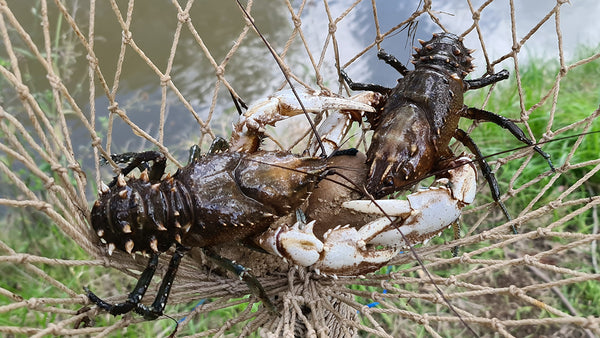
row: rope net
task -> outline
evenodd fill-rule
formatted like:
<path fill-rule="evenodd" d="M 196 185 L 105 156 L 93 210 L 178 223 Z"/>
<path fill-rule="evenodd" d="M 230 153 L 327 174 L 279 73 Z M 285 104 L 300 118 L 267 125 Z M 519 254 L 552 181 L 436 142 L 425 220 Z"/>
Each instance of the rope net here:
<path fill-rule="evenodd" d="M 156 149 L 167 156 L 169 173 L 185 165 L 188 147 L 198 143 L 205 151 L 216 136 L 228 137 L 237 115 L 229 93 L 250 103 L 287 86 L 279 68 L 235 2 L 207 7 L 204 2 L 184 1 L 157 4 L 129 1 L 37 2 L 35 7 L 24 9 L 15 2 L 1 0 L 0 9 L 1 61 L 0 132 L 1 230 L 0 332 L 6 334 L 111 336 L 127 332 L 185 336 L 233 335 L 298 336 L 453 336 L 471 329 L 480 336 L 600 335 L 598 252 L 598 141 L 590 134 L 558 139 L 598 129 L 597 74 L 590 73 L 600 53 L 566 49 L 561 12 L 585 4 L 560 1 L 522 13 L 514 3 L 459 1 L 449 6 L 422 0 L 392 22 L 383 22 L 383 5 L 375 1 L 335 2 L 292 1 L 244 3 L 245 8 L 277 52 L 295 86 L 326 90 L 349 97 L 348 89 L 338 77 L 338 69 L 345 69 L 356 80 L 394 86 L 368 77 L 369 69 L 383 63 L 374 56 L 379 48 L 407 52 L 418 37 L 429 39 L 431 32 L 447 31 L 464 37 L 467 48 L 477 48 L 475 77 L 509 68 L 512 82 L 474 91 L 465 98 L 466 105 L 492 110 L 499 101 L 511 101 L 513 110 L 498 112 L 516 121 L 531 139 L 546 143 L 541 147 L 550 153 L 557 169 L 554 173 L 528 148 L 502 154 L 489 160 L 501 183 L 502 198 L 515 218 L 507 223 L 493 202 L 482 178 L 476 202 L 462 212 L 463 235 L 453 242 L 450 232 L 415 250 L 426 265 L 421 267 L 410 252 L 399 255 L 388 267 L 368 276 L 329 278 L 308 269 L 284 265 L 280 260 L 260 254 L 251 268 L 281 312 L 274 316 L 249 291 L 244 281 L 213 270 L 198 250 L 192 251 L 181 263 L 165 313 L 171 317 L 149 322 L 134 314 L 112 317 L 89 302 L 81 287 L 87 286 L 109 302 L 124 302 L 148 259 L 116 251 L 110 257 L 87 221 L 100 182 L 111 180 L 119 165 L 100 166 L 99 159 L 112 153 Z M 303 117 L 288 125 L 266 131 L 282 147 L 300 154 L 311 135 Z M 484 127 L 468 120 L 464 126 L 486 154 L 519 145 L 510 138 L 486 140 Z M 554 52 L 525 66 L 526 50 L 535 51 L 541 29 L 553 31 L 542 43 L 555 46 Z M 144 302 L 153 300 L 171 252 L 163 255 Z M 367 29 L 371 36 L 350 52 L 340 46 Z M 369 139 L 358 126 L 349 145 L 363 149 Z M 232 40 L 210 40 L 220 30 L 229 30 Z M 497 97 L 498 87 L 515 88 L 510 97 Z M 527 81 L 532 73 L 548 81 L 532 86 Z M 517 26 L 517 17 L 535 17 L 535 23 Z M 501 49 L 491 49 L 492 35 L 504 41 Z M 587 105 L 569 104 L 574 92 Z M 161 18 L 170 24 L 157 29 L 152 22 Z M 186 68 L 207 75 L 199 82 Z M 457 258 L 450 253 L 455 244 L 461 248 Z M 510 233 L 510 225 L 519 226 L 519 234 Z M 267 150 L 278 147 L 266 141 Z"/>

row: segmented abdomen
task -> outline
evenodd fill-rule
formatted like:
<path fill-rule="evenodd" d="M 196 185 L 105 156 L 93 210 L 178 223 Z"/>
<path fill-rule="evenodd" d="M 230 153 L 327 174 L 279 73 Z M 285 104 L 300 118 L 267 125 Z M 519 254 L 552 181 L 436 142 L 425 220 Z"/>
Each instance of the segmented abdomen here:
<path fill-rule="evenodd" d="M 288 153 L 262 152 L 247 154 L 232 152 L 205 156 L 183 168 L 173 175 L 158 182 L 149 181 L 146 174 L 127 181 L 121 177 L 109 191 L 102 194 L 92 209 L 91 222 L 99 237 L 108 244 L 110 253 L 115 249 L 130 252 L 165 251 L 176 242 L 189 246 L 204 247 L 227 242 L 238 241 L 265 231 L 276 218 L 292 212 L 302 204 L 314 186 L 323 176 L 327 168 L 327 160 L 295 156 Z"/>
<path fill-rule="evenodd" d="M 99 237 L 108 243 L 111 252 L 111 243 L 118 249 L 128 252 L 140 252 L 165 251 L 175 242 L 181 242 L 182 237 L 190 227 L 194 218 L 194 210 L 189 192 L 183 183 L 173 177 L 159 182 L 151 182 L 142 178 L 128 179 L 125 185 L 122 180 L 106 193 L 102 194 L 91 210 L 91 222 Z"/>

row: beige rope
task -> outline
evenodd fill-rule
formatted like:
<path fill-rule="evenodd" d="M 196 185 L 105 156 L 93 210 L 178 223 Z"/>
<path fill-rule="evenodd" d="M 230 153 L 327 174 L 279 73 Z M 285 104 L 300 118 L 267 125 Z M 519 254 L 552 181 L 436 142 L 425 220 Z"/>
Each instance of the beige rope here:
<path fill-rule="evenodd" d="M 222 136 L 220 102 L 230 94 L 241 97 L 228 75 L 246 44 L 257 36 L 240 14 L 239 33 L 230 41 L 222 41 L 230 49 L 223 54 L 215 53 L 206 42 L 209 32 L 202 29 L 193 9 L 203 5 L 197 1 L 171 1 L 172 11 L 163 13 L 176 19 L 169 43 L 162 48 L 169 51 L 165 64 L 158 64 L 144 47 L 134 29 L 145 2 L 90 2 L 77 9 L 65 1 L 40 2 L 33 27 L 7 1 L 0 0 L 0 37 L 2 41 L 0 116 L 0 212 L 7 209 L 5 236 L 0 238 L 0 264 L 32 281 L 43 280 L 53 295 L 30 296 L 25 285 L 0 284 L 0 315 L 10 319 L 25 310 L 30 313 L 21 324 L 0 326 L 2 334 L 42 336 L 77 335 L 114 336 L 126 328 L 192 337 L 260 334 L 269 337 L 301 335 L 311 337 L 368 335 L 382 337 L 429 335 L 440 338 L 464 329 L 461 319 L 479 334 L 513 337 L 531 328 L 545 332 L 561 329 L 591 336 L 600 334 L 600 315 L 584 311 L 598 307 L 574 303 L 567 290 L 600 283 L 597 267 L 597 208 L 600 198 L 594 188 L 600 168 L 600 158 L 582 157 L 587 136 L 577 137 L 563 153 L 555 173 L 548 170 L 524 182 L 528 166 L 535 155 L 527 148 L 499 158 L 491 164 L 497 173 L 520 160 L 503 187 L 502 201 L 510 203 L 532 189 L 537 193 L 518 207 L 520 211 L 511 222 L 503 222 L 493 204 L 485 202 L 488 193 L 483 184 L 475 205 L 463 211 L 463 223 L 468 224 L 467 235 L 453 242 L 415 248 L 434 280 L 428 279 L 410 254 L 399 255 L 392 263 L 403 268 L 366 276 L 327 278 L 300 267 L 258 275 L 267 292 L 278 295 L 279 317 L 267 311 L 240 280 L 218 274 L 205 265 L 204 259 L 183 259 L 166 312 L 180 322 L 176 329 L 171 319 L 148 323 L 136 314 L 113 318 L 89 304 L 80 287 L 89 284 L 108 301 L 121 302 L 147 262 L 145 257 L 134 258 L 119 251 L 109 257 L 88 224 L 89 205 L 95 198 L 95 187 L 112 175 L 99 166 L 98 156 L 106 157 L 116 173 L 119 165 L 108 158 L 116 136 L 116 125 L 126 125 L 138 139 L 161 151 L 178 168 L 186 161 L 170 153 L 178 147 L 165 136 L 170 105 L 179 105 L 197 125 L 198 134 L 189 136 L 205 147 L 218 135 Z M 376 1 L 356 0 L 341 7 L 326 0 L 321 3 L 285 1 L 276 8 L 286 15 L 289 25 L 278 27 L 283 37 L 276 55 L 284 64 L 284 70 L 298 85 L 343 94 L 346 86 L 334 76 L 388 39 L 396 39 L 406 25 L 427 21 L 448 32 L 448 14 L 428 0 L 387 29 Z M 531 27 L 517 27 L 517 11 L 514 1 L 509 2 L 511 48 L 494 55 L 490 49 L 490 37 L 482 27 L 495 0 L 488 0 L 476 9 L 470 0 L 464 1 L 473 21 L 465 22 L 458 36 L 477 36 L 487 74 L 493 72 L 502 61 L 511 59 L 517 88 L 519 116 L 515 119 L 532 139 L 538 137 L 528 123 L 541 117 L 546 121 L 540 141 L 597 129 L 600 108 L 592 109 L 564 126 L 557 122 L 565 81 L 575 72 L 600 58 L 600 53 L 568 60 L 561 14 L 565 1 L 558 1 Z M 141 63 L 160 89 L 157 130 L 149 133 L 130 118 L 130 108 L 121 97 L 128 62 Z M 557 74 L 547 74 L 554 81 L 531 103 L 526 91 L 522 53 L 545 25 L 555 21 Z M 10 241 L 20 227 L 35 232 L 29 224 L 22 225 L 22 219 L 41 216 L 44 229 L 57 229 L 87 252 L 88 259 L 74 259 L 69 251 L 58 257 L 44 257 L 33 246 L 23 246 Z M 178 55 L 191 41 L 213 76 L 206 97 L 194 97 L 184 91 L 176 72 Z M 369 8 L 375 35 L 355 55 L 342 55 L 340 28 L 363 7 Z M 66 57 L 60 51 L 70 41 L 87 66 L 86 77 L 78 89 L 61 66 Z M 313 134 L 308 128 L 300 127 L 292 132 L 268 132 L 283 149 L 301 149 Z M 307 12 L 319 10 L 327 17 L 322 33 L 322 45 L 313 45 L 307 32 Z M 119 42 L 114 61 L 98 60 L 98 40 L 104 38 Z M 71 138 L 73 121 L 81 125 L 90 138 L 87 145 Z M 87 266 L 87 274 L 73 276 L 77 283 L 56 277 L 59 270 L 77 271 Z M 122 31 L 119 36 L 98 36 L 98 26 L 113 24 Z M 588 233 L 577 233 L 569 225 L 581 221 L 595 228 Z M 488 106 L 497 92 L 493 86 L 484 92 L 483 108 Z M 433 287 L 435 282 L 462 318 L 458 318 Z M 199 331 L 195 329 L 206 315 L 218 323 Z M 164 275 L 170 254 L 162 256 L 156 276 Z M 213 317 L 217 310 L 236 308 L 233 317 Z M 250 0 L 244 7 L 253 16 L 262 6 Z M 82 147 L 88 149 L 93 165 L 78 157 Z M 355 144 L 367 144 L 370 136 L 360 130 Z M 144 300 L 152 299 L 157 291 L 156 277 Z M 459 257 L 449 257 L 448 252 L 457 244 L 462 248 Z M 32 79 L 31 65 L 43 70 L 44 76 Z M 191 103 L 198 99 L 210 104 L 201 111 Z M 78 101 L 79 90 L 87 91 L 86 103 Z M 510 234 L 510 224 L 521 228 L 520 234 Z M 53 318 L 43 325 L 33 317 Z M 97 321 L 94 326 L 78 325 L 90 319 Z M 113 291 L 105 281 L 119 281 Z M 467 131 L 477 131 L 478 124 L 472 122 Z M 100 9 L 109 14 L 96 21 Z M 34 189 L 32 181 L 41 182 L 42 188 Z M 59 31 L 56 17 L 65 24 Z M 48 102 L 40 98 L 47 92 Z M 27 31 L 30 26 L 41 31 Z M 569 184 L 556 190 L 566 180 Z"/>

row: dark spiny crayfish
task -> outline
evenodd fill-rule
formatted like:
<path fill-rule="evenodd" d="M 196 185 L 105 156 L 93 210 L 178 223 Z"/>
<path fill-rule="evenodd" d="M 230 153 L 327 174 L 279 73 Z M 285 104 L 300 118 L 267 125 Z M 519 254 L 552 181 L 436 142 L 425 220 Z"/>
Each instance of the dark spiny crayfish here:
<path fill-rule="evenodd" d="M 422 48 L 415 48 L 414 60 L 415 70 L 410 71 L 394 57 L 380 50 L 377 56 L 398 71 L 402 76 L 395 88 L 387 88 L 379 85 L 356 83 L 351 80 L 345 72 L 340 72 L 352 90 L 368 90 L 383 94 L 385 103 L 379 112 L 366 115 L 374 131 L 371 145 L 367 152 L 367 163 L 370 167 L 367 190 L 376 197 L 384 196 L 407 187 L 434 173 L 447 168 L 447 161 L 456 158 L 449 147 L 450 139 L 455 138 L 466 146 L 476 157 L 483 174 L 490 186 L 494 200 L 500 205 L 504 214 L 511 219 L 501 200 L 497 182 L 488 164 L 474 142 L 467 133 L 458 127 L 459 118 L 463 117 L 475 120 L 492 122 L 508 130 L 520 141 L 530 146 L 547 160 L 552 170 L 554 170 L 549 155 L 533 144 L 516 124 L 504 117 L 478 108 L 468 107 L 463 104 L 463 93 L 469 90 L 482 88 L 508 78 L 509 72 L 504 70 L 486 77 L 472 80 L 464 80 L 473 69 L 471 51 L 465 48 L 460 37 L 449 33 L 438 33 L 429 41 L 419 40 Z"/>
<path fill-rule="evenodd" d="M 187 250 L 192 247 L 209 248 L 216 244 L 235 241 L 242 241 L 265 231 L 274 220 L 293 211 L 299 207 L 317 182 L 327 173 L 327 159 L 302 157 L 280 152 L 258 152 L 251 154 L 232 152 L 217 153 L 193 158 L 190 163 L 171 176 L 163 177 L 166 159 L 161 153 L 152 151 L 135 154 L 130 164 L 107 186 L 103 186 L 91 212 L 91 224 L 102 241 L 107 244 L 109 254 L 116 249 L 129 253 L 140 252 L 150 254 L 150 259 L 136 286 L 124 303 L 112 304 L 106 303 L 86 288 L 89 299 L 113 315 L 122 314 L 134 310 L 148 319 L 153 319 L 161 315 L 180 261 Z M 174 244 L 176 249 L 154 302 L 149 308 L 140 302 L 156 270 L 160 253 L 169 250 Z M 205 250 L 206 254 L 236 273 L 264 300 L 268 299 L 257 280 L 241 266 L 220 258 L 210 250 Z M 143 170 L 139 178 L 125 179 L 124 175 L 138 166 L 145 166 L 150 161 L 154 162 L 150 170 Z"/>

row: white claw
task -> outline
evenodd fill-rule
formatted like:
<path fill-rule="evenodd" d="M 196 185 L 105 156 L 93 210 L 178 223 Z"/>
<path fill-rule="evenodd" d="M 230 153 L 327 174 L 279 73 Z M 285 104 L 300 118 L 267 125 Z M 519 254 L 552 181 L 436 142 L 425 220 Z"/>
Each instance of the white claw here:
<path fill-rule="evenodd" d="M 132 231 L 131 227 L 129 223 L 125 223 L 122 228 L 122 232 L 125 233 L 131 233 Z"/>
<path fill-rule="evenodd" d="M 461 157 L 455 161 L 462 164 L 448 171 L 449 178 L 440 179 L 433 183 L 436 187 L 419 191 L 407 196 L 407 201 L 389 200 L 376 202 L 391 216 L 401 216 L 404 220 L 398 227 L 381 232 L 368 243 L 375 245 L 406 246 L 400 232 L 411 239 L 413 244 L 424 243 L 455 222 L 460 216 L 462 208 L 473 201 L 476 189 L 476 178 L 477 174 L 474 167 L 470 164 L 471 160 L 467 157 Z M 343 205 L 356 211 L 379 214 L 381 213 L 370 201 L 349 201 Z M 394 202 L 398 203 L 397 208 L 389 204 Z"/>
<path fill-rule="evenodd" d="M 313 230 L 315 222 L 316 221 L 312 221 L 305 225 L 303 231 L 304 232 L 308 234 L 313 234 Z"/>
<path fill-rule="evenodd" d="M 384 265 L 400 252 L 398 248 L 371 249 L 367 248 L 366 244 L 374 237 L 389 226 L 390 222 L 387 218 L 382 218 L 365 225 L 358 230 L 351 227 L 344 227 L 330 232 L 330 233 L 324 244 L 324 248 L 320 259 L 315 265 L 320 271 L 330 273 L 335 273 L 339 275 L 355 275 L 366 272 L 371 272 Z"/>
<path fill-rule="evenodd" d="M 155 253 L 158 252 L 158 246 L 157 248 L 158 242 L 156 238 L 152 238 L 152 239 L 149 243 L 150 247 Z"/>
<path fill-rule="evenodd" d="M 319 254 L 323 248 L 323 243 L 314 235 L 312 230 L 315 222 L 314 220 L 304 226 L 303 230 L 300 230 L 302 223 L 297 221 L 292 227 L 284 226 L 274 229 L 269 229 L 258 237 L 256 241 L 260 246 L 269 252 L 289 260 L 297 264 L 304 266 L 309 266 L 315 263 L 319 258 Z"/>
<path fill-rule="evenodd" d="M 314 137 L 309 146 L 309 153 L 314 156 L 320 152 L 322 143 L 326 154 L 330 154 L 339 149 L 351 126 L 353 119 L 357 116 L 352 116 L 348 113 L 353 110 L 340 108 L 330 112 L 326 119 L 320 125 L 317 133 L 320 137 L 320 144 Z M 349 98 L 349 100 L 362 103 L 372 107 L 379 105 L 384 98 L 382 94 L 374 92 L 365 91 Z M 373 112 L 374 110 L 364 110 L 363 111 Z"/>
<path fill-rule="evenodd" d="M 303 113 L 302 108 L 292 90 L 283 90 L 273 94 L 265 100 L 259 101 L 251 105 L 243 116 L 249 119 L 248 123 L 250 127 L 258 128 L 258 126 L 264 126 L 268 124 L 272 124 L 285 118 Z M 375 110 L 371 105 L 355 100 L 340 97 L 330 96 L 314 91 L 307 91 L 299 90 L 297 93 L 307 112 L 318 113 L 329 109 L 363 111 L 374 112 Z"/>
<path fill-rule="evenodd" d="M 326 241 L 327 239 L 333 230 L 334 229 L 330 229 L 326 231 L 323 236 L 323 237 Z"/>
<path fill-rule="evenodd" d="M 405 200 L 377 200 L 376 204 L 369 200 L 353 200 L 342 203 L 342 207 L 362 213 L 370 214 L 394 216 L 396 217 L 400 216 L 404 216 L 411 213 L 412 209 L 409 202 Z"/>
<path fill-rule="evenodd" d="M 263 233 L 257 241 L 266 250 L 286 258 L 291 263 L 306 266 L 312 265 L 316 273 L 336 277 L 340 275 L 360 275 L 374 271 L 388 263 L 406 244 L 401 233 L 405 235 L 414 244 L 427 243 L 431 237 L 440 234 L 442 230 L 454 223 L 460 215 L 462 208 L 473 201 L 476 188 L 476 171 L 469 158 L 461 157 L 451 164 L 453 169 L 448 170 L 447 177 L 437 180 L 431 187 L 408 195 L 405 200 L 355 201 L 343 202 L 343 207 L 366 214 L 385 215 L 356 229 L 345 224 L 334 224 L 324 233 L 322 242 L 313 235 L 314 220 L 307 224 L 297 222 L 291 226 L 282 226 Z M 398 224 L 390 225 L 398 219 L 402 220 Z"/>
<path fill-rule="evenodd" d="M 266 99 L 261 100 L 251 105 L 234 126 L 231 143 L 231 150 L 236 151 L 249 151 L 253 150 L 249 145 L 254 143 L 254 137 L 258 134 L 264 134 L 266 125 L 273 125 L 277 122 L 303 113 L 304 111 L 297 98 L 291 90 L 283 90 L 273 94 Z M 297 94 L 306 111 L 310 113 L 317 113 L 332 109 L 340 111 L 374 112 L 375 110 L 372 105 L 376 100 L 372 98 L 358 100 L 332 96 L 328 94 L 314 91 L 305 91 L 299 90 Z M 342 125 L 342 130 L 346 130 L 348 125 L 344 122 L 337 122 Z M 334 126 L 332 133 L 336 135 L 341 132 Z M 373 94 L 370 96 L 375 96 L 380 94 Z"/>
<path fill-rule="evenodd" d="M 357 244 L 357 248 L 361 249 L 359 250 L 364 250 L 366 249 L 366 245 L 365 241 L 361 239 L 362 240 L 358 240 L 356 244 Z"/>

